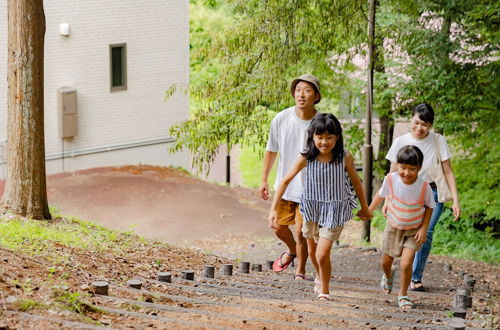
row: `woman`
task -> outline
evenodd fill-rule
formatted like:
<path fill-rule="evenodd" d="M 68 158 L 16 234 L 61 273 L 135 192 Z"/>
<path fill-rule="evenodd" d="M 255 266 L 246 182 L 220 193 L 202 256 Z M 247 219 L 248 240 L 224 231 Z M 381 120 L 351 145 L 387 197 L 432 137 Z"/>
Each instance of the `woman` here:
<path fill-rule="evenodd" d="M 443 203 L 438 202 L 437 188 L 434 182 L 427 176 L 427 172 L 437 161 L 434 139 L 437 139 L 443 171 L 450 190 L 452 194 L 453 201 L 452 208 L 455 222 L 460 217 L 460 206 L 455 177 L 452 168 L 450 160 L 451 155 L 448 148 L 446 141 L 442 135 L 430 132 L 434 119 L 434 110 L 428 103 L 421 103 L 414 108 L 410 126 L 410 132 L 395 139 L 385 158 L 391 161 L 390 173 L 397 171 L 396 160 L 397 153 L 400 148 L 406 145 L 413 145 L 419 147 L 424 155 L 423 167 L 419 173 L 420 177 L 429 182 L 433 191 L 436 206 L 433 210 L 427 234 L 427 239 L 421 250 L 416 253 L 414 260 L 412 278 L 410 286 L 410 290 L 417 291 L 426 291 L 421 282 L 425 265 L 431 249 L 434 229 L 441 215 L 443 208 Z"/>

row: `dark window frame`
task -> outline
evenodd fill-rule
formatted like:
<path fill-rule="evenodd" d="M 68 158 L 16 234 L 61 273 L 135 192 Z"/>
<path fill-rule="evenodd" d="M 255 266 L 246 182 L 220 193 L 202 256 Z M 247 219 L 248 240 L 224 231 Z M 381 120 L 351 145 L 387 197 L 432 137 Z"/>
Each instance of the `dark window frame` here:
<path fill-rule="evenodd" d="M 126 43 L 121 43 L 119 44 L 113 44 L 109 45 L 109 49 L 110 63 L 109 61 L 110 69 L 110 88 L 111 92 L 118 91 L 127 90 L 127 50 Z M 113 48 L 122 48 L 122 63 L 121 67 L 122 73 L 122 84 L 117 86 L 113 85 Z"/>

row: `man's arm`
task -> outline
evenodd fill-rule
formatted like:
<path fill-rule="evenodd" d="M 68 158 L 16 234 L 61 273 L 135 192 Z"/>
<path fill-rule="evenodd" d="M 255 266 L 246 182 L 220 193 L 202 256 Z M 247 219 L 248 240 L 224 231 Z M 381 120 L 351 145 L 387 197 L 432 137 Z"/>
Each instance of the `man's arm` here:
<path fill-rule="evenodd" d="M 268 200 L 269 198 L 269 193 L 268 180 L 269 174 L 273 166 L 277 156 L 277 152 L 266 151 L 264 157 L 263 163 L 263 167 L 261 179 L 261 185 L 259 191 L 260 195 L 263 200 Z"/>

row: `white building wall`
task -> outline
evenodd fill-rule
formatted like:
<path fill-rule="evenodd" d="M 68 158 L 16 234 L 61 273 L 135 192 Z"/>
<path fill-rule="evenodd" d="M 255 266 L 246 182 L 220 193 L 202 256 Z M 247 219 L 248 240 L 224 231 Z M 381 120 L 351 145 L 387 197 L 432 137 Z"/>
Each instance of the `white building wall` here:
<path fill-rule="evenodd" d="M 69 170 L 92 167 L 142 163 L 164 165 L 188 166 L 188 154 L 172 156 L 167 151 L 169 138 L 168 130 L 171 125 L 188 118 L 188 96 L 179 91 L 166 101 L 165 92 L 170 85 L 177 84 L 187 88 L 189 73 L 189 33 L 188 0 L 96 0 L 74 1 L 44 0 L 46 20 L 45 49 L 45 139 L 48 173 L 61 172 L 62 168 L 61 154 L 64 147 L 65 157 L 73 157 L 71 161 L 65 160 L 65 170 Z M 63 86 L 73 86 L 77 92 L 78 120 L 78 137 L 64 140 L 64 146 L 58 135 L 57 89 Z M 0 90 L 0 140 L 6 140 L 7 104 L 6 82 L 7 58 L 7 10 L 5 5 L 0 7 Z M 126 43 L 127 90 L 110 92 L 110 45 Z M 60 23 L 68 23 L 72 33 L 67 37 L 59 34 Z M 105 156 L 107 150 L 120 150 L 115 157 Z M 159 145 L 154 149 L 150 145 Z"/>

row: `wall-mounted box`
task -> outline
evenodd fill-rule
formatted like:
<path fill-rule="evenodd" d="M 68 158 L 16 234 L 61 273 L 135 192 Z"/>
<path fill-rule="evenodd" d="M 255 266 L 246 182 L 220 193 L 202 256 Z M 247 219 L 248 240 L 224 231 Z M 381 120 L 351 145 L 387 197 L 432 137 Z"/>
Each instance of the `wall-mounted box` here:
<path fill-rule="evenodd" d="M 58 89 L 58 108 L 59 130 L 59 138 L 71 138 L 77 136 L 77 106 L 76 89 L 66 86 Z"/>

